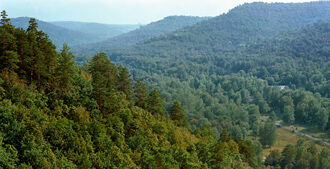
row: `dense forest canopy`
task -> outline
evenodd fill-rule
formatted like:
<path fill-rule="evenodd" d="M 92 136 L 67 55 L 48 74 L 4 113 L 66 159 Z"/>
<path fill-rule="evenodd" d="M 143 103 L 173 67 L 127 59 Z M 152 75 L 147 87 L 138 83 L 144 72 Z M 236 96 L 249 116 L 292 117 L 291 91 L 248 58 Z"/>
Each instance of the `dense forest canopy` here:
<path fill-rule="evenodd" d="M 96 54 L 88 65 L 76 66 L 73 60 L 74 56 L 65 44 L 58 53 L 46 34 L 37 29 L 38 25 L 35 19 L 30 19 L 28 29 L 15 28 L 10 22 L 4 10 L 1 14 L 0 39 L 0 58 L 1 64 L 0 83 L 0 168 L 257 168 L 262 166 L 260 158 L 261 148 L 256 140 L 244 140 L 240 138 L 234 139 L 224 129 L 220 140 L 214 139 L 212 130 L 208 127 L 192 131 L 188 128 L 184 112 L 179 102 L 174 102 L 170 114 L 164 109 L 164 100 L 158 90 L 149 91 L 146 84 L 140 81 L 134 82 L 128 70 L 122 66 L 117 66 L 103 53 Z"/>
<path fill-rule="evenodd" d="M 329 75 L 329 18 L 330 2 L 312 2 L 310 3 L 287 4 L 279 3 L 255 3 L 247 4 L 234 8 L 228 13 L 196 24 L 167 35 L 150 39 L 132 46 L 121 47 L 108 52 L 111 59 L 126 66 L 132 71 L 133 77 L 145 79 L 152 87 L 159 89 L 163 94 L 167 103 L 177 100 L 181 103 L 188 116 L 190 124 L 194 129 L 209 124 L 218 136 L 225 127 L 233 136 L 246 137 L 250 135 L 250 130 L 254 126 L 251 122 L 247 108 L 253 104 L 258 107 L 258 111 L 263 115 L 268 115 L 273 112 L 280 118 L 291 124 L 296 123 L 307 123 L 319 126 L 321 130 L 326 130 L 330 132 L 329 113 L 329 90 L 330 86 Z M 275 86 L 286 85 L 289 90 L 281 90 Z M 170 109 L 172 104 L 166 104 L 166 110 Z"/>
<path fill-rule="evenodd" d="M 78 51 L 79 57 L 75 57 L 66 44 L 58 53 L 46 34 L 37 29 L 38 25 L 35 19 L 31 19 L 26 30 L 12 26 L 4 11 L 2 12 L 0 50 L 1 71 L 0 86 L 0 156 L 0 165 L 6 168 L 94 168 L 281 168 L 299 169 L 304 168 L 314 168 L 319 169 L 330 168 L 330 153 L 328 148 L 320 149 L 315 147 L 314 143 L 299 140 L 296 145 L 288 145 L 281 151 L 271 150 L 269 155 L 263 157 L 262 150 L 275 145 L 277 121 L 283 121 L 283 125 L 304 124 L 314 126 L 318 131 L 330 134 L 330 49 L 330 2 L 313 2 L 309 3 L 254 3 L 241 5 L 222 15 L 202 21 L 167 34 L 154 37 L 151 33 L 146 40 L 139 30 L 131 32 L 137 37 L 136 44 L 126 43 L 125 38 L 118 42 L 118 48 L 104 46 L 95 50 L 92 46 Z M 106 53 L 94 53 L 101 49 Z"/>
<path fill-rule="evenodd" d="M 142 41 L 159 36 L 170 33 L 182 28 L 193 25 L 199 22 L 209 19 L 209 17 L 203 17 L 181 16 L 168 16 L 163 19 L 149 24 L 141 27 L 135 30 L 115 37 L 109 38 L 103 41 L 91 44 L 81 45 L 73 47 L 74 53 L 83 56 L 88 56 L 92 54 L 106 50 L 108 51 L 114 48 L 122 46 L 131 45 L 135 44 Z M 80 61 L 83 62 L 83 60 Z"/>

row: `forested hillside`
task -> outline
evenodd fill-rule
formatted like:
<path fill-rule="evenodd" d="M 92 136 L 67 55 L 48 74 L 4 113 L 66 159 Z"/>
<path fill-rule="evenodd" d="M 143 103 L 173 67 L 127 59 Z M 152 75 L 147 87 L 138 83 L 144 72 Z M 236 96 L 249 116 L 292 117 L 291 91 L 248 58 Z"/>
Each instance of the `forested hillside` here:
<path fill-rule="evenodd" d="M 51 23 L 58 26 L 64 27 L 64 28 L 89 34 L 100 39 L 101 40 L 105 40 L 109 38 L 123 34 L 134 30 L 139 28 L 142 25 L 138 25 L 112 24 L 106 24 L 94 23 L 84 22 L 64 21 L 57 21 L 55 22 L 49 22 Z"/>
<path fill-rule="evenodd" d="M 102 41 L 108 38 L 128 32 L 138 27 L 137 25 L 110 25 L 93 23 L 75 22 L 47 22 L 39 20 L 35 20 L 38 24 L 38 29 L 48 34 L 50 38 L 57 48 L 61 48 L 64 43 L 68 44 L 70 47 L 72 46 Z M 26 29 L 28 28 L 30 18 L 26 17 L 21 17 L 17 18 L 13 18 L 11 22 L 14 26 Z"/>
<path fill-rule="evenodd" d="M 140 81 L 133 82 L 127 69 L 121 65 L 117 66 L 103 53 L 96 54 L 88 64 L 78 67 L 73 60 L 74 56 L 65 44 L 59 53 L 46 34 L 37 29 L 38 25 L 35 19 L 30 19 L 27 30 L 16 28 L 11 24 L 4 10 L 1 14 L 0 39 L 0 100 L 0 168 L 7 168 L 169 168 L 262 168 L 261 157 L 261 149 L 257 140 L 246 140 L 231 137 L 224 129 L 219 139 L 214 139 L 212 130 L 207 126 L 201 129 L 190 130 L 184 112 L 179 102 L 173 102 L 170 110 L 166 111 L 164 107 L 164 100 L 158 90 L 148 90 L 147 85 Z M 327 161 L 326 157 L 320 156 L 320 160 Z"/>
<path fill-rule="evenodd" d="M 109 52 L 111 59 L 128 67 L 132 72 L 134 77 L 143 79 L 153 87 L 162 91 L 167 103 L 178 99 L 187 113 L 190 124 L 194 128 L 210 125 L 217 135 L 225 128 L 235 137 L 259 136 L 260 122 L 252 119 L 258 119 L 258 113 L 265 115 L 275 114 L 280 119 L 284 119 L 288 124 L 297 123 L 306 123 L 319 126 L 320 130 L 330 131 L 329 114 L 329 57 L 328 53 L 329 37 L 329 2 L 315 2 L 311 3 L 286 4 L 278 3 L 273 4 L 259 3 L 246 4 L 238 7 L 223 15 L 157 38 L 153 38 L 138 44 Z M 278 85 L 288 86 L 288 90 L 280 90 Z M 166 104 L 166 109 L 170 108 L 171 104 Z M 318 22 L 321 18 L 324 22 Z"/>
<path fill-rule="evenodd" d="M 148 39 L 169 33 L 173 32 L 181 28 L 193 25 L 199 22 L 209 19 L 209 17 L 203 17 L 181 16 L 170 16 L 158 21 L 154 22 L 144 26 L 142 26 L 138 29 L 106 40 L 94 44 L 90 44 L 74 47 L 74 52 L 82 56 L 88 56 L 96 53 L 101 51 L 105 52 L 106 51 L 111 51 L 113 48 L 127 45 L 131 45 L 142 41 Z"/>
<path fill-rule="evenodd" d="M 171 32 L 159 33 L 179 23 L 174 17 L 164 18 L 168 22 L 161 26 L 162 20 L 121 36 L 114 37 L 118 39 L 110 43 L 117 47 L 108 47 L 97 44 L 74 49 L 80 55 L 76 59 L 65 44 L 58 53 L 45 32 L 38 30 L 36 21 L 32 18 L 26 30 L 15 28 L 7 18 L 6 13 L 2 12 L 0 44 L 0 76 L 0 166 L 7 168 L 217 168 L 231 169 L 242 168 L 325 169 L 330 168 L 330 150 L 308 140 L 301 139 L 294 145 L 288 145 L 279 150 L 273 149 L 277 136 L 277 126 L 302 124 L 311 126 L 319 132 L 325 133 L 325 138 L 330 138 L 330 49 L 330 1 L 304 3 L 254 3 L 241 5 L 222 15 L 202 21 L 189 25 L 174 26 Z M 269 149 L 267 156 L 262 153 L 264 149 Z M 295 134 L 293 127 L 288 134 Z M 142 33 L 144 29 L 149 31 L 146 35 Z M 191 24 L 197 18 L 190 18 Z M 106 53 L 96 53 L 100 50 Z"/>

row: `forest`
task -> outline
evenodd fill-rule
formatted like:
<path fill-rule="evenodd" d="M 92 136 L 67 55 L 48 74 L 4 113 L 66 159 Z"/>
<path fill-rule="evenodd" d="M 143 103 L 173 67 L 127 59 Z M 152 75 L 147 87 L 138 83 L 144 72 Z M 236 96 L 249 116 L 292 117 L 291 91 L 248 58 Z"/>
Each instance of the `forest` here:
<path fill-rule="evenodd" d="M 11 24 L 5 11 L 2 11 L 0 44 L 1 48 L 0 109 L 0 168 L 253 168 L 261 166 L 260 159 L 260 147 L 255 146 L 253 141 L 240 138 L 235 139 L 224 130 L 220 139 L 214 139 L 212 130 L 207 126 L 202 129 L 191 130 L 188 126 L 184 111 L 179 102 L 173 102 L 170 111 L 166 111 L 163 98 L 158 90 L 148 89 L 147 85 L 140 81 L 133 81 L 129 72 L 126 67 L 116 65 L 103 53 L 96 54 L 88 65 L 77 66 L 73 61 L 74 56 L 65 44 L 59 53 L 46 34 L 38 30 L 36 20 L 31 18 L 27 30 L 16 28 Z"/>
<path fill-rule="evenodd" d="M 129 37 L 130 33 L 121 35 L 120 46 L 81 50 L 74 48 L 74 54 L 65 43 L 59 51 L 46 34 L 39 29 L 35 19 L 30 19 L 27 29 L 17 28 L 12 25 L 5 11 L 1 12 L 0 41 L 0 141 L 0 166 L 4 168 L 216 168 L 230 169 L 243 168 L 323 169 L 330 168 L 330 151 L 329 147 L 316 148 L 316 143 L 301 139 L 294 145 L 287 145 L 282 151 L 272 150 L 265 156 L 263 150 L 274 146 L 276 138 L 276 121 L 283 121 L 283 125 L 304 124 L 314 126 L 320 131 L 330 134 L 330 43 L 330 2 L 313 2 L 296 4 L 268 3 L 254 3 L 241 5 L 222 15 L 212 18 L 204 18 L 192 25 L 178 29 L 171 33 L 137 40 L 133 43 L 125 44 L 125 36 Z M 141 38 L 139 31 L 133 31 L 135 36 Z"/>
<path fill-rule="evenodd" d="M 161 91 L 166 100 L 165 104 L 166 110 L 170 108 L 171 102 L 175 100 L 179 101 L 186 112 L 192 129 L 207 125 L 211 126 L 218 137 L 224 127 L 234 136 L 238 136 L 244 138 L 250 135 L 252 125 L 249 121 L 249 107 L 258 106 L 258 112 L 262 115 L 270 115 L 274 113 L 278 119 L 282 119 L 288 124 L 300 123 L 318 126 L 321 131 L 330 131 L 329 114 L 330 64 L 329 59 L 330 17 L 329 13 L 326 9 L 330 6 L 330 2 L 316 2 L 314 3 L 290 4 L 277 4 L 255 3 L 240 6 L 225 14 L 163 36 L 152 38 L 134 45 L 114 49 L 108 53 L 113 61 L 125 65 L 131 70 L 133 77 L 140 78 L 146 81 L 151 86 Z M 278 86 L 286 86 L 286 90 L 280 90 Z M 306 9 L 319 9 L 312 13 Z M 79 56 L 78 61 L 89 58 Z M 220 25 L 224 29 L 212 29 Z M 213 36 L 218 34 L 225 34 L 228 36 Z M 227 39 L 232 43 L 228 46 Z M 231 30 L 231 35 L 225 32 Z M 315 23 L 308 24 L 311 20 Z M 291 16 L 284 18 L 279 16 Z M 258 11 L 253 9 L 264 9 Z M 247 34 L 246 30 L 251 30 Z M 321 16 L 324 20 L 320 21 Z"/>

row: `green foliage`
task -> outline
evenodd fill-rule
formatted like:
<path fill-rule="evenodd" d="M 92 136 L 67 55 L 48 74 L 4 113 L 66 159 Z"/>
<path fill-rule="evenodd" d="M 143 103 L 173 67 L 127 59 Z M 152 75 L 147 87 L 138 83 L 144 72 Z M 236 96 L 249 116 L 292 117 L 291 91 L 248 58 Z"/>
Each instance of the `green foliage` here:
<path fill-rule="evenodd" d="M 265 146 L 271 146 L 275 143 L 276 139 L 276 126 L 274 120 L 270 119 L 265 122 L 265 124 L 261 127 L 260 132 L 260 143 Z"/>
<path fill-rule="evenodd" d="M 165 101 L 160 91 L 154 89 L 149 93 L 146 85 L 138 80 L 134 91 L 132 86 L 133 82 L 127 69 L 121 66 L 117 67 L 103 52 L 98 54 L 85 66 L 76 66 L 73 61 L 74 57 L 65 44 L 60 54 L 56 52 L 47 35 L 37 29 L 37 22 L 32 19 L 28 31 L 14 28 L 8 31 L 2 24 L 0 29 L 6 31 L 19 44 L 12 43 L 1 49 L 1 53 L 18 53 L 19 62 L 4 59 L 4 65 L 17 65 L 2 71 L 0 81 L 0 168 L 220 168 L 250 168 L 256 166 L 254 148 L 251 142 L 243 140 L 234 140 L 230 137 L 224 141 L 217 142 L 213 136 L 213 129 L 207 126 L 200 132 L 192 133 L 187 124 L 183 110 L 179 104 L 175 103 L 171 111 L 173 119 L 169 118 L 165 108 Z M 232 118 L 245 119 L 238 114 Z"/>
<path fill-rule="evenodd" d="M 166 111 L 164 107 L 164 100 L 160 92 L 161 91 L 156 90 L 152 90 L 149 95 L 147 99 L 147 110 L 153 114 L 158 116 L 159 115 L 164 116 Z"/>
<path fill-rule="evenodd" d="M 328 57 L 329 35 L 329 21 L 330 17 L 328 12 L 329 2 L 313 2 L 297 4 L 286 4 L 280 3 L 274 4 L 258 3 L 244 4 L 233 9 L 227 13 L 166 35 L 153 38 L 134 45 L 119 47 L 107 52 L 114 62 L 127 66 L 131 70 L 133 78 L 142 78 L 155 89 L 160 90 L 165 99 L 165 110 L 170 110 L 172 101 L 178 100 L 187 114 L 188 121 L 193 129 L 207 125 L 211 125 L 217 138 L 224 127 L 236 138 L 240 137 L 245 138 L 251 135 L 257 136 L 260 129 L 257 112 L 248 109 L 251 104 L 256 105 L 260 114 L 268 115 L 274 112 L 278 118 L 288 124 L 303 123 L 318 125 L 320 129 L 329 131 L 329 106 L 326 106 L 329 101 L 329 61 Z M 318 11 L 313 14 L 309 11 Z M 279 88 L 284 85 L 284 89 Z"/>
<path fill-rule="evenodd" d="M 172 120 L 176 121 L 177 125 L 186 127 L 188 126 L 188 122 L 183 109 L 182 108 L 179 102 L 174 102 L 173 105 L 170 110 L 170 116 Z"/>
<path fill-rule="evenodd" d="M 99 42 L 90 44 L 84 45 L 75 46 L 73 50 L 74 50 L 75 54 L 79 54 L 80 56 L 84 56 L 93 55 L 99 52 L 107 52 L 111 50 L 116 47 L 125 46 L 135 44 L 151 38 L 170 33 L 182 28 L 196 24 L 199 22 L 209 19 L 209 17 L 203 17 L 181 16 L 169 16 L 161 20 L 151 23 L 147 25 L 141 26 L 137 29 L 117 36 L 112 37 Z M 84 62 L 84 59 L 79 61 Z M 85 29 L 87 28 L 83 28 L 83 30 Z M 95 30 L 93 33 L 95 34 Z M 96 29 L 91 29 L 94 30 Z"/>

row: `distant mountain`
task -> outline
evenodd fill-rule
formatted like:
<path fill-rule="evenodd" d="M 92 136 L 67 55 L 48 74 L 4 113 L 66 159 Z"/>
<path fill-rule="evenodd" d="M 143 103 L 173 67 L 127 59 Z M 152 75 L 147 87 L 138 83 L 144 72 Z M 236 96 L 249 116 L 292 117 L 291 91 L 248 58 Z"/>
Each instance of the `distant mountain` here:
<path fill-rule="evenodd" d="M 182 16 L 169 16 L 159 21 L 153 22 L 147 25 L 143 26 L 136 30 L 105 40 L 97 43 L 80 46 L 75 49 L 76 52 L 81 53 L 87 52 L 88 53 L 93 53 L 111 49 L 115 47 L 128 45 L 137 43 L 147 39 L 170 33 L 184 27 L 190 26 L 202 21 L 209 19 L 211 17 L 204 17 Z"/>
<path fill-rule="evenodd" d="M 57 47 L 57 48 L 61 48 L 63 44 L 63 43 L 67 43 L 70 46 L 86 43 L 92 41 L 97 41 L 97 38 L 93 37 L 93 35 L 88 34 L 68 29 L 46 22 L 39 20 L 37 20 L 38 26 L 38 28 L 48 34 L 50 38 Z M 14 26 L 19 27 L 25 29 L 28 27 L 30 18 L 26 17 L 18 17 L 20 18 L 15 18 L 11 19 L 11 22 Z"/>
<path fill-rule="evenodd" d="M 134 30 L 140 27 L 140 25 L 132 25 L 108 24 L 92 23 L 82 22 L 64 21 L 59 21 L 55 22 L 49 22 L 51 23 L 58 26 L 64 27 L 64 28 L 89 34 L 96 36 L 99 38 L 104 40 L 104 39 L 120 35 L 121 34 L 129 32 Z"/>
<path fill-rule="evenodd" d="M 254 3 L 241 5 L 233 9 L 227 13 L 197 24 L 193 26 L 178 30 L 169 34 L 155 38 L 149 39 L 136 45 L 131 47 L 130 49 L 126 48 L 122 50 L 105 50 L 108 54 L 112 54 L 113 57 L 124 55 L 151 57 L 181 57 L 179 58 L 220 54 L 224 52 L 228 52 L 235 51 L 237 47 L 246 45 L 247 43 L 273 37 L 287 31 L 293 30 L 320 20 L 330 20 L 330 2 L 312 2 L 310 3 Z"/>
<path fill-rule="evenodd" d="M 38 28 L 48 34 L 50 38 L 57 47 L 58 48 L 62 47 L 63 43 L 67 43 L 70 47 L 78 45 L 96 42 L 104 40 L 107 38 L 114 36 L 133 30 L 139 26 L 137 25 L 111 25 L 94 23 L 74 22 L 51 22 L 53 23 L 37 20 Z M 20 17 L 18 18 L 12 18 L 11 21 L 14 26 L 19 27 L 25 29 L 28 27 L 30 18 L 28 17 Z"/>
<path fill-rule="evenodd" d="M 254 3 L 241 5 L 224 14 L 168 34 L 146 40 L 133 45 L 115 49 L 104 50 L 114 62 L 124 65 L 130 69 L 134 77 L 145 80 L 154 87 L 158 87 L 170 102 L 175 96 L 182 95 L 180 102 L 185 102 L 187 93 L 191 92 L 191 96 L 202 99 L 198 93 L 192 93 L 198 89 L 213 95 L 209 90 L 209 85 L 215 87 L 213 76 L 219 76 L 237 74 L 257 77 L 265 80 L 271 85 L 286 85 L 292 88 L 302 88 L 314 92 L 319 92 L 322 96 L 326 96 L 330 85 L 329 74 L 328 44 L 327 28 L 320 25 L 320 30 L 326 30 L 319 35 L 317 25 L 308 29 L 309 25 L 317 23 L 321 20 L 330 22 L 330 2 L 311 2 L 309 3 Z M 184 106 L 185 110 L 193 114 L 198 112 L 194 105 L 200 105 L 200 103 L 187 102 Z M 180 83 L 179 88 L 167 87 L 173 83 Z M 86 57 L 77 57 L 78 62 L 85 62 Z M 304 34 L 304 30 L 310 30 Z"/>

